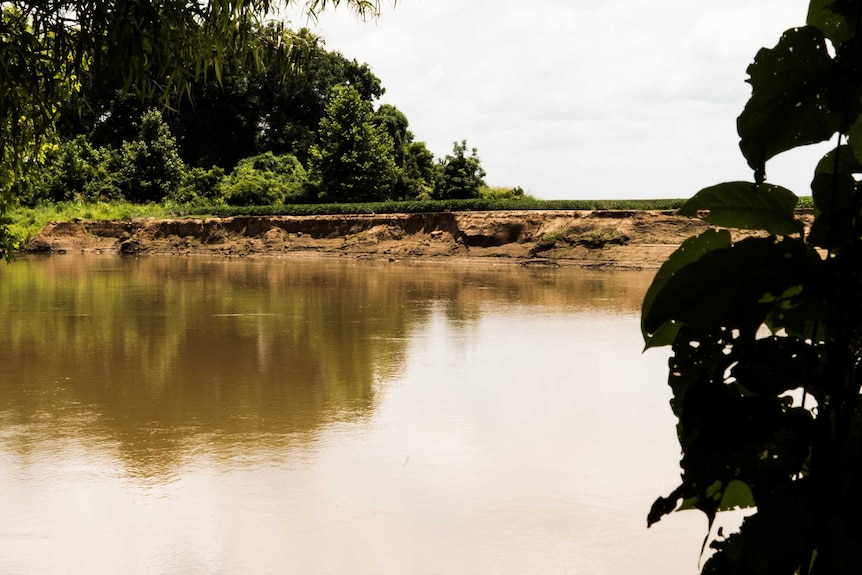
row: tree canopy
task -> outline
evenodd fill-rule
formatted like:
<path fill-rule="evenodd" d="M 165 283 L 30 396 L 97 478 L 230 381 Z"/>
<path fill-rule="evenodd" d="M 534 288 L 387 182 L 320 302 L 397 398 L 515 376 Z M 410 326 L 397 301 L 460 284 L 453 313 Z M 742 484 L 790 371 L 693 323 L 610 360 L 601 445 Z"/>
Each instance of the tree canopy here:
<path fill-rule="evenodd" d="M 435 191 L 435 197 L 442 199 L 466 199 L 479 197 L 480 188 L 486 184 L 483 179 L 486 174 L 483 168 L 476 148 L 472 148 L 470 155 L 467 155 L 467 141 L 453 143 L 453 154 L 447 155 L 442 165 L 442 172 L 439 177 Z"/>
<path fill-rule="evenodd" d="M 674 510 L 698 509 L 707 515 L 710 529 L 703 544 L 712 550 L 701 571 L 705 574 L 853 574 L 862 572 L 862 522 L 862 298 L 862 73 L 862 3 L 858 0 L 811 0 L 806 25 L 787 30 L 774 47 L 761 49 L 748 69 L 752 94 L 737 122 L 741 151 L 754 172 L 753 182 L 732 181 L 702 189 L 681 208 L 681 214 L 702 218 L 716 227 L 747 231 L 735 236 L 727 229 L 713 229 L 685 241 L 659 270 L 643 303 L 642 330 L 648 347 L 670 345 L 672 350 L 668 380 L 682 453 L 682 483 L 667 496 L 658 498 L 647 517 L 650 525 Z M 798 218 L 797 197 L 792 191 L 766 182 L 767 161 L 798 146 L 834 139 L 836 145 L 813 169 L 811 192 L 815 208 L 810 222 Z M 751 509 L 737 532 L 714 531 L 714 523 L 721 510 Z"/>
<path fill-rule="evenodd" d="M 313 145 L 310 150 L 311 179 L 319 185 L 321 197 L 331 201 L 354 202 L 389 200 L 398 176 L 393 141 L 385 125 L 377 122 L 371 105 L 363 100 L 357 90 L 351 86 L 335 86 L 324 116 L 320 123 L 319 145 Z"/>
<path fill-rule="evenodd" d="M 255 34 L 263 20 L 291 1 L 275 2 L 268 0 L 231 0 L 197 2 L 186 0 L 59 0 L 51 2 L 10 0 L 0 4 L 0 174 L 0 219 L 15 200 L 15 190 L 25 184 L 28 165 L 45 155 L 44 145 L 52 140 L 61 107 L 97 74 L 109 86 L 119 85 L 123 91 L 134 90 L 145 98 L 158 95 L 166 105 L 178 103 L 180 94 L 189 94 L 192 81 L 212 74 L 219 83 L 223 80 L 225 67 L 240 63 L 259 63 L 267 52 L 289 53 L 293 44 L 288 34 L 267 38 Z M 379 10 L 378 0 L 308 0 L 302 4 L 309 14 L 344 4 L 363 16 L 374 16 Z M 8 256 L 12 247 L 10 236 L 0 220 L 0 252 Z"/>
<path fill-rule="evenodd" d="M 261 153 L 292 154 L 304 162 L 324 113 L 331 87 L 344 84 L 354 87 L 365 101 L 370 102 L 384 94 L 381 80 L 373 74 L 369 66 L 347 58 L 340 53 L 326 50 L 323 40 L 306 29 L 294 32 L 271 22 L 263 25 L 251 24 L 255 37 L 270 47 L 289 42 L 290 50 L 264 50 L 255 62 L 229 61 L 223 65 L 220 80 L 212 72 L 190 80 L 186 97 L 179 99 L 174 106 L 163 110 L 165 120 L 176 138 L 180 155 L 189 165 L 202 167 L 216 165 L 226 170 L 232 169 L 240 159 Z M 146 95 L 132 88 L 126 90 L 109 74 L 91 71 L 81 89 L 61 107 L 57 134 L 65 139 L 85 134 L 93 145 L 118 147 L 135 136 L 141 115 L 148 109 L 163 106 L 160 94 Z"/>

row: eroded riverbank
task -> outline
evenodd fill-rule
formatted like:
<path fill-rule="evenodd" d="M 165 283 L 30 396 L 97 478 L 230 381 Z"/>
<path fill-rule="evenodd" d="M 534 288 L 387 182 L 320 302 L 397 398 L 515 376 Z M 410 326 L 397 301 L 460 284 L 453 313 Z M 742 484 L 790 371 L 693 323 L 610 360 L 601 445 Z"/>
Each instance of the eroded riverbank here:
<path fill-rule="evenodd" d="M 389 259 L 431 258 L 491 258 L 524 265 L 568 265 L 595 267 L 656 269 L 684 239 L 705 229 L 703 222 L 662 211 L 511 211 L 408 214 L 242 217 L 220 218 L 138 219 L 124 221 L 79 221 L 49 223 L 24 249 L 31 253 L 112 253 L 240 256 L 316 254 Z"/>

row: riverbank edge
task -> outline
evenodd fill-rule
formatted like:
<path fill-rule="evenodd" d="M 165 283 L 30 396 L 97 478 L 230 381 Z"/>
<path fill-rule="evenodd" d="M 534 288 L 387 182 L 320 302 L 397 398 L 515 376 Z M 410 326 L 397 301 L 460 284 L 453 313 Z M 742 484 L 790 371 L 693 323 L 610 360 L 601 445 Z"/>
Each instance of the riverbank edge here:
<path fill-rule="evenodd" d="M 629 269 L 657 269 L 682 241 L 707 229 L 708 225 L 701 220 L 680 216 L 671 211 L 581 210 L 517 211 L 502 211 L 296 216 L 245 216 L 209 218 L 137 219 L 118 221 L 97 221 L 79 220 L 49 223 L 24 248 L 23 252 L 40 254 L 99 253 L 137 255 L 204 255 L 230 257 L 288 256 L 311 255 L 397 260 L 418 259 L 439 259 L 485 260 L 527 266 L 572 266 Z"/>

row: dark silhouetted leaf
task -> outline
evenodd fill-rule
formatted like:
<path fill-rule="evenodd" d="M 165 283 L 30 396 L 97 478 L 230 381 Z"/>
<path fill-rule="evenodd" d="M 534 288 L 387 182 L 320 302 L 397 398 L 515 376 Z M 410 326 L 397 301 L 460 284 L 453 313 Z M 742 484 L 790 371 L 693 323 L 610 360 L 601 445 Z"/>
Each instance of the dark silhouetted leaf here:
<path fill-rule="evenodd" d="M 772 238 L 748 238 L 726 248 L 716 249 L 703 253 L 699 259 L 682 267 L 665 280 L 646 306 L 646 299 L 642 319 L 642 329 L 646 334 L 655 333 L 665 322 L 674 321 L 705 327 L 738 327 L 753 322 L 759 326 L 771 305 L 767 296 L 777 296 L 785 292 L 788 288 L 801 282 L 800 277 L 805 268 L 807 250 L 801 241 L 788 239 L 778 243 Z"/>
<path fill-rule="evenodd" d="M 860 21 L 860 7 L 858 3 L 829 0 L 811 0 L 809 7 L 807 19 L 808 24 L 821 30 L 834 44 L 839 45 L 853 38 L 856 32 L 856 23 Z"/>
<path fill-rule="evenodd" d="M 678 486 L 671 494 L 666 497 L 659 497 L 653 504 L 647 518 L 648 523 L 648 527 L 659 521 L 663 516 L 672 512 L 676 509 L 678 501 L 682 496 L 682 486 Z"/>
<path fill-rule="evenodd" d="M 737 363 L 731 370 L 731 375 L 746 389 L 752 393 L 761 395 L 778 396 L 789 390 L 808 387 L 816 378 L 817 354 L 813 347 L 794 338 L 780 337 L 769 337 L 758 340 L 736 355 Z"/>
<path fill-rule="evenodd" d="M 811 185 L 813 201 L 817 212 L 808 240 L 816 246 L 836 250 L 853 241 L 856 235 L 854 231 L 854 221 L 858 213 L 858 208 L 854 210 L 854 197 L 857 186 L 854 174 L 862 173 L 862 166 L 856 158 L 851 146 L 840 146 L 823 157 L 816 168 L 815 175 Z"/>
<path fill-rule="evenodd" d="M 854 156 L 858 162 L 862 162 L 862 118 L 857 118 L 857 120 L 853 123 L 848 132 L 848 142 L 853 152 Z"/>
<path fill-rule="evenodd" d="M 710 251 L 730 247 L 731 239 L 729 232 L 725 231 L 708 230 L 702 234 L 685 240 L 680 246 L 664 263 L 654 278 L 644 298 L 642 306 L 642 320 L 641 329 L 647 348 L 669 344 L 676 333 L 676 328 L 666 327 L 662 324 L 657 325 L 647 331 L 645 325 L 645 320 L 650 313 L 654 301 L 669 279 L 682 268 L 697 260 L 706 253 Z"/>
<path fill-rule="evenodd" d="M 727 484 L 722 493 L 719 505 L 719 511 L 729 511 L 737 509 L 747 509 L 755 506 L 754 498 L 749 487 L 745 482 L 738 480 L 732 480 Z"/>
<path fill-rule="evenodd" d="M 825 38 L 821 30 L 811 27 L 789 29 L 773 49 L 761 48 L 748 70 L 752 95 L 737 122 L 741 150 L 754 172 L 764 173 L 766 161 L 780 153 L 798 146 L 828 140 L 838 128 L 838 119 L 829 111 L 826 83 L 834 71 L 834 64 L 827 51 Z"/>
<path fill-rule="evenodd" d="M 795 219 L 794 212 L 798 199 L 790 190 L 779 186 L 737 181 L 721 184 L 703 189 L 688 201 L 678 212 L 683 215 L 696 216 L 700 210 L 709 212 L 701 218 L 716 226 L 766 231 L 771 234 L 782 235 L 791 235 L 801 232 L 802 224 Z"/>

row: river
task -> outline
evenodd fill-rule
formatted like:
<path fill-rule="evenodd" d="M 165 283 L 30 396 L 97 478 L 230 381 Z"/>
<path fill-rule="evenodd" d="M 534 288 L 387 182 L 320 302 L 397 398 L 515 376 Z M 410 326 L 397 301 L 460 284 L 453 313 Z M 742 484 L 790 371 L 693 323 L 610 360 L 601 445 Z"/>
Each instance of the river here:
<path fill-rule="evenodd" d="M 0 272 L 0 574 L 427 574 L 530 573 L 694 575 L 707 522 L 695 512 L 675 513 L 647 531 L 646 516 L 652 501 L 677 486 L 679 456 L 666 383 L 667 351 L 641 352 L 638 309 L 652 272 L 540 269 L 448 263 L 400 263 L 308 258 L 214 259 L 203 257 L 65 256 L 20 259 Z"/>

